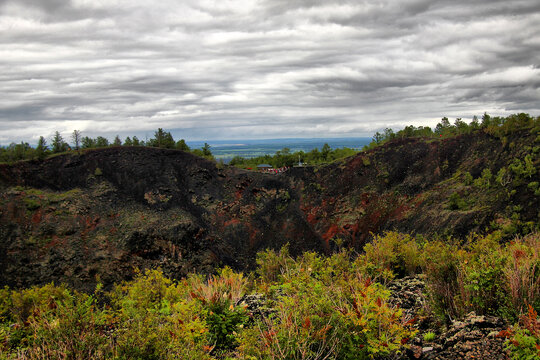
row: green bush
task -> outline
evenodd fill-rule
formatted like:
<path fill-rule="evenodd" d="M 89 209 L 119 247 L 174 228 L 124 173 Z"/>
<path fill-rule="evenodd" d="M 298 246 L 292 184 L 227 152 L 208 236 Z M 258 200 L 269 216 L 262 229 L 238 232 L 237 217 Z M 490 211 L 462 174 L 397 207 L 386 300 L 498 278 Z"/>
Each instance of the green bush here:
<path fill-rule="evenodd" d="M 134 359 L 158 359 L 179 358 L 202 359 L 210 358 L 206 348 L 209 344 L 208 327 L 204 319 L 206 312 L 202 305 L 190 297 L 187 282 L 177 284 L 163 276 L 162 272 L 158 270 L 148 270 L 143 274 L 139 274 L 133 281 L 124 283 L 116 287 L 110 294 L 111 304 L 113 308 L 110 314 L 111 322 L 115 324 L 115 351 L 119 358 Z"/>
<path fill-rule="evenodd" d="M 257 268 L 257 274 L 262 284 L 270 284 L 278 281 L 283 273 L 287 272 L 292 265 L 293 261 L 289 254 L 289 247 L 288 244 L 281 248 L 279 252 L 270 249 L 258 253 L 256 258 Z"/>
<path fill-rule="evenodd" d="M 454 244 L 437 241 L 426 244 L 424 255 L 424 268 L 432 307 L 439 316 L 446 318 L 458 318 L 471 311 L 481 314 L 498 315 L 509 321 L 514 321 L 525 311 L 524 306 L 531 304 L 536 308 L 540 308 L 540 235 L 536 233 L 523 238 L 518 238 L 506 245 L 499 244 L 500 238 L 497 234 L 485 236 L 470 236 L 467 246 L 461 247 Z"/>
<path fill-rule="evenodd" d="M 431 342 L 435 340 L 436 339 L 436 335 L 435 333 L 430 331 L 430 332 L 425 333 L 423 336 L 423 340 L 426 342 Z"/>
<path fill-rule="evenodd" d="M 32 339 L 27 350 L 28 358 L 83 359 L 91 358 L 96 359 L 104 359 L 110 357 L 110 350 L 105 332 L 105 319 L 102 312 L 95 310 L 95 299 L 91 296 L 83 294 L 68 294 L 64 300 L 57 300 L 50 304 L 49 311 L 36 311 L 29 319 L 29 327 L 32 333 Z"/>
<path fill-rule="evenodd" d="M 512 358 L 516 360 L 531 359 L 531 360 L 540 358 L 540 320 L 536 311 L 530 305 L 527 314 L 523 315 L 520 319 L 519 323 L 512 328 L 510 332 L 510 338 L 506 343 L 507 349 L 511 352 Z"/>
<path fill-rule="evenodd" d="M 473 183 L 473 179 L 472 175 L 468 172 L 467 171 L 464 175 L 464 183 L 467 185 L 472 185 Z"/>
<path fill-rule="evenodd" d="M 467 255 L 460 265 L 458 277 L 460 288 L 460 298 L 465 312 L 474 311 L 479 314 L 499 315 L 507 318 L 512 316 L 509 306 L 509 299 L 505 277 L 503 276 L 507 258 L 506 253 L 501 249 L 496 236 L 487 236 L 474 238 Z"/>
<path fill-rule="evenodd" d="M 424 270 L 431 310 L 445 319 L 459 318 L 469 312 L 502 316 L 508 321 L 520 320 L 508 333 L 508 346 L 515 358 L 535 358 L 540 324 L 536 314 L 540 306 L 540 234 L 534 233 L 501 245 L 500 232 L 485 236 L 470 235 L 462 244 L 450 239 L 420 242 L 409 235 L 389 232 L 374 238 L 359 257 L 350 250 L 343 250 L 326 257 L 308 251 L 295 259 L 290 256 L 286 246 L 278 252 L 266 251 L 258 254 L 258 276 L 253 285 L 244 275 L 225 268 L 208 277 L 193 274 L 178 282 L 165 277 L 159 269 L 137 274 L 133 280 L 116 285 L 112 291 L 103 294 L 99 287 L 94 295 L 72 292 L 63 286 L 48 285 L 21 290 L 0 289 L 0 358 L 129 359 L 194 359 L 198 360 L 233 359 L 368 359 L 395 356 L 416 333 L 409 325 L 411 318 L 389 302 L 390 293 L 383 284 L 396 274 L 400 276 Z M 262 302 L 252 314 L 242 301 L 249 287 L 264 291 Z M 432 341 L 435 334 L 426 333 L 423 340 Z"/>
<path fill-rule="evenodd" d="M 359 271 L 358 263 L 350 260 L 350 252 L 344 251 L 327 258 L 322 258 L 314 253 L 306 253 L 295 261 L 288 258 L 287 270 L 280 275 L 281 282 L 272 286 L 279 287 L 279 291 L 269 293 L 274 297 L 275 312 L 256 320 L 255 326 L 242 331 L 238 354 L 241 359 L 365 359 L 389 354 L 399 349 L 414 333 L 402 324 L 401 311 L 386 303 L 390 293 L 381 285 L 370 280 Z"/>
<path fill-rule="evenodd" d="M 108 340 L 103 331 L 104 319 L 101 312 L 95 309 L 95 301 L 92 296 L 68 291 L 65 287 L 50 284 L 43 286 L 17 291 L 2 290 L 0 303 L 2 304 L 2 324 L 0 332 L 4 349 L 7 353 L 13 351 L 23 358 L 67 358 L 71 359 L 106 358 L 109 351 Z M 4 308 L 7 303 L 10 307 L 9 312 Z"/>
<path fill-rule="evenodd" d="M 465 252 L 452 242 L 444 242 L 439 240 L 426 243 L 422 256 L 423 271 L 426 276 L 428 295 L 434 312 L 440 317 L 445 320 L 458 317 L 464 315 L 464 309 L 460 306 L 459 301 L 456 304 L 456 297 L 459 293 L 458 278 L 458 271 L 461 261 L 465 255 Z"/>
<path fill-rule="evenodd" d="M 532 158 L 531 154 L 527 154 L 522 161 L 516 157 L 513 161 L 509 166 L 509 169 L 519 178 L 531 178 L 537 171 Z"/>
<path fill-rule="evenodd" d="M 241 329 L 248 319 L 245 309 L 237 303 L 243 297 L 247 283 L 247 279 L 241 273 L 237 273 L 226 267 L 217 274 L 210 276 L 207 281 L 201 281 L 201 277 L 192 277 L 190 283 L 192 290 L 191 297 L 200 303 L 205 310 L 205 318 L 209 331 L 209 339 L 213 350 L 221 352 L 234 349 L 237 345 L 237 332 Z"/>
<path fill-rule="evenodd" d="M 512 183 L 512 177 L 510 171 L 508 170 L 504 167 L 503 167 L 501 168 L 500 168 L 496 176 L 496 182 L 503 187 L 508 187 L 506 186 Z"/>
<path fill-rule="evenodd" d="M 449 198 L 448 205 L 448 209 L 451 210 L 465 210 L 468 206 L 467 202 L 463 199 L 461 198 L 459 194 L 455 192 L 456 193 L 451 194 Z"/>
<path fill-rule="evenodd" d="M 402 234 L 395 232 L 387 232 L 382 235 L 375 236 L 372 242 L 365 245 L 364 250 L 365 254 L 358 259 L 365 264 L 364 269 L 372 276 L 378 277 L 379 274 L 384 278 L 388 278 L 387 273 L 385 276 L 385 271 L 390 271 L 395 275 L 401 277 L 418 273 L 421 269 L 421 253 L 418 245 L 415 239 L 407 234 Z"/>
<path fill-rule="evenodd" d="M 540 196 L 540 187 L 538 182 L 532 182 L 528 184 L 528 188 L 532 190 L 530 191 L 533 191 L 535 195 Z"/>
<path fill-rule="evenodd" d="M 0 323 L 3 323 L 11 318 L 11 310 L 13 306 L 12 303 L 11 292 L 9 288 L 7 287 L 3 287 L 5 288 L 0 289 Z"/>
<path fill-rule="evenodd" d="M 534 233 L 522 238 L 518 238 L 506 245 L 505 250 L 507 258 L 506 264 L 503 271 L 507 287 L 513 310 L 516 315 L 522 314 L 527 311 L 527 304 L 532 305 L 534 309 L 540 310 L 540 233 Z"/>
<path fill-rule="evenodd" d="M 482 170 L 482 175 L 478 178 L 473 181 L 474 186 L 475 186 L 482 189 L 488 189 L 490 188 L 493 176 L 490 169 L 486 168 Z"/>

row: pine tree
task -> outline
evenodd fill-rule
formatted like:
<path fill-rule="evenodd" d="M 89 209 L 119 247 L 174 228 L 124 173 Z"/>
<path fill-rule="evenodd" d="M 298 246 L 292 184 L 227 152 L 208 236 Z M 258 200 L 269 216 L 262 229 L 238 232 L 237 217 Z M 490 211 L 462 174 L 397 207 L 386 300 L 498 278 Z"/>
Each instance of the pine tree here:
<path fill-rule="evenodd" d="M 85 136 L 86 137 L 83 137 L 81 141 L 82 144 L 82 148 L 85 149 L 90 148 L 94 148 L 96 145 L 96 141 L 93 139 L 89 137 Z"/>
<path fill-rule="evenodd" d="M 188 152 L 189 150 L 190 152 L 190 148 L 186 143 L 184 139 L 180 139 L 176 144 L 176 149 Z"/>
<path fill-rule="evenodd" d="M 95 141 L 96 147 L 100 148 L 103 147 L 107 147 L 109 146 L 109 142 L 108 139 L 101 136 L 98 136 Z"/>
<path fill-rule="evenodd" d="M 204 157 L 211 157 L 212 155 L 212 153 L 210 149 L 212 147 L 207 143 L 206 142 L 202 148 L 202 153 Z"/>
<path fill-rule="evenodd" d="M 168 148 L 175 148 L 176 143 L 175 142 L 170 132 L 165 132 L 162 128 L 158 128 L 154 135 L 154 138 L 148 141 L 148 145 L 153 147 Z"/>
<path fill-rule="evenodd" d="M 38 159 L 44 159 L 46 155 L 47 148 L 47 144 L 45 138 L 42 136 L 40 136 L 37 147 L 36 148 L 36 155 Z"/>
<path fill-rule="evenodd" d="M 67 145 L 58 131 L 56 131 L 51 144 L 53 153 L 58 153 L 62 152 L 67 151 Z"/>

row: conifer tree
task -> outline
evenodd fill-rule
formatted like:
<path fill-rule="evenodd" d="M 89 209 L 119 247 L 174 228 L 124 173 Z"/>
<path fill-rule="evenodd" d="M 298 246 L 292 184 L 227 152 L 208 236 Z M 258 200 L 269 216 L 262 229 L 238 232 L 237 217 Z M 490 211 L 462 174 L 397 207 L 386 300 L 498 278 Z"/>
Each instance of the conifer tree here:
<path fill-rule="evenodd" d="M 176 149 L 184 151 L 190 151 L 190 148 L 186 143 L 184 139 L 180 139 L 176 144 Z"/>
<path fill-rule="evenodd" d="M 40 136 L 37 147 L 36 148 L 36 155 L 38 159 L 43 159 L 45 158 L 47 149 L 48 149 L 46 141 L 44 137 L 42 136 Z"/>
<path fill-rule="evenodd" d="M 51 145 L 52 145 L 52 149 L 53 153 L 58 153 L 62 152 L 67 151 L 67 144 L 63 139 L 62 135 L 57 131 L 56 131 L 54 136 L 53 137 Z"/>

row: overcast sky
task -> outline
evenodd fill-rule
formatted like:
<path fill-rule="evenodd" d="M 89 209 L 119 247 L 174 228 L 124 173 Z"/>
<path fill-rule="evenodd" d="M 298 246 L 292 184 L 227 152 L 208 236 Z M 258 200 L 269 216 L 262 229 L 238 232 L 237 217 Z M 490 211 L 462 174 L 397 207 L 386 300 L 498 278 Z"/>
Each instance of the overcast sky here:
<path fill-rule="evenodd" d="M 368 136 L 385 127 L 401 127 L 408 124 L 434 126 L 442 116 L 470 118 L 487 112 L 495 116 L 521 112 L 540 116 L 540 0 L 487 1 L 467 0 L 324 1 L 310 0 L 156 0 L 0 0 L 0 145 L 23 140 L 34 143 L 40 135 L 49 138 L 56 129 L 66 137 L 76 128 L 89 136 L 103 135 L 108 137 L 151 134 L 159 127 L 172 132 L 175 137 L 190 140 Z"/>

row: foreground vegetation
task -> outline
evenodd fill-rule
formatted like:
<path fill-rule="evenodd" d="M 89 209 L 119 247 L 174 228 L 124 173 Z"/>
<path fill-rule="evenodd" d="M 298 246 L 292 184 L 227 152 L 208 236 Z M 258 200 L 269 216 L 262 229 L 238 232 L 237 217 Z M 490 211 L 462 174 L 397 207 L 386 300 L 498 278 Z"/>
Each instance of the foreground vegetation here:
<path fill-rule="evenodd" d="M 195 274 L 178 281 L 165 278 L 160 270 L 148 270 L 106 292 L 99 285 L 93 294 L 84 294 L 53 284 L 21 290 L 0 290 L 0 357 L 28 359 L 174 359 L 365 359 L 383 356 L 402 351 L 418 333 L 415 324 L 417 318 L 408 318 L 391 300 L 386 285 L 396 277 L 423 273 L 427 285 L 429 304 L 418 316 L 434 316 L 446 323 L 469 312 L 501 316 L 511 327 L 500 336 L 508 337 L 507 346 L 515 358 L 533 358 L 540 353 L 540 320 L 537 315 L 540 305 L 540 234 L 536 233 L 501 245 L 498 232 L 485 236 L 472 235 L 461 241 L 449 239 L 428 241 L 403 234 L 390 232 L 376 238 L 365 247 L 365 253 L 357 255 L 346 249 L 327 257 L 308 252 L 294 259 L 285 247 L 278 252 L 270 250 L 258 254 L 256 273 L 245 275 L 226 268 L 208 277 Z M 423 338 L 433 338 L 435 333 L 427 332 Z"/>

